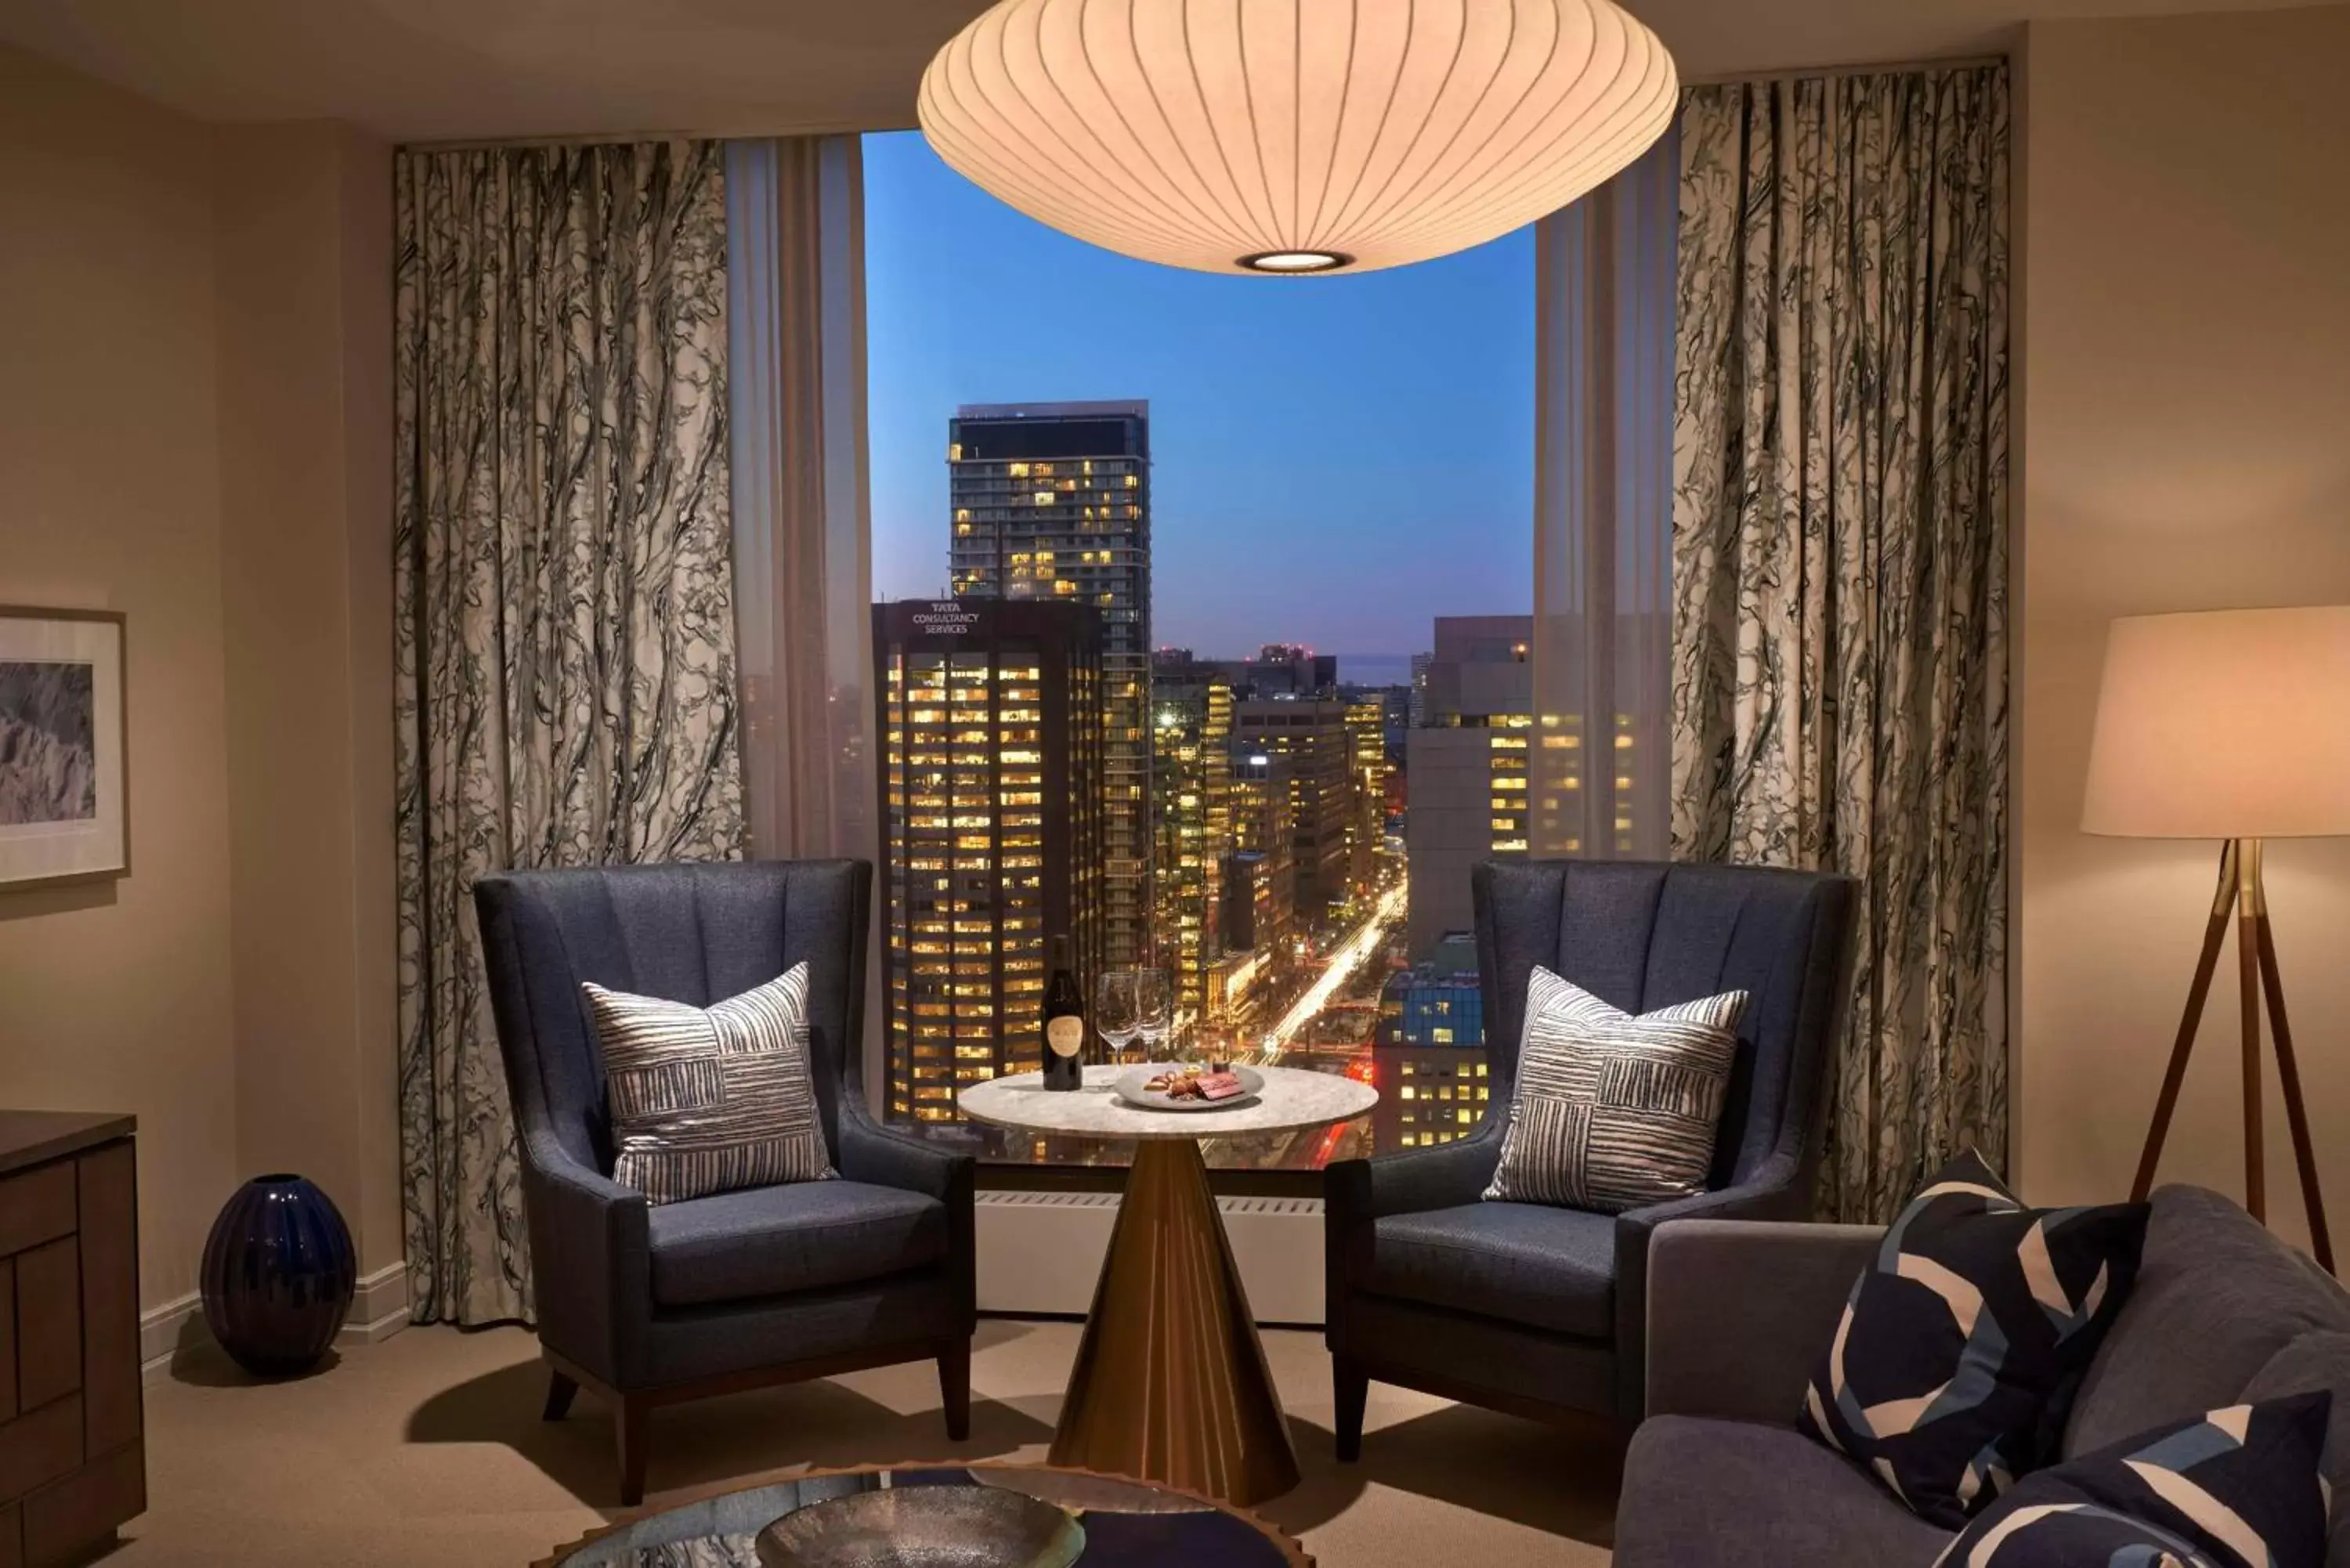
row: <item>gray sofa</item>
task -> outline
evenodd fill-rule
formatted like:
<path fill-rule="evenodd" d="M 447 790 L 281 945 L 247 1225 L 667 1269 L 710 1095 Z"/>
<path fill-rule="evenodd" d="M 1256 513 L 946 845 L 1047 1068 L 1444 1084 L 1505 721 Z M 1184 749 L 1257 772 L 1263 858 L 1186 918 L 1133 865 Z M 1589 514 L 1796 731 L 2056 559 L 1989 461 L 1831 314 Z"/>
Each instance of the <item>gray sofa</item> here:
<path fill-rule="evenodd" d="M 1882 1234 L 1873 1228 L 1695 1220 L 1663 1226 L 1650 1245 L 1648 1412 L 1628 1450 L 1617 1523 L 1616 1568 L 1695 1568 L 1841 1563 L 1929 1568 L 1953 1537 L 1915 1518 L 1855 1465 L 1798 1433 L 1792 1422 L 1805 1383 L 1832 1334 L 1849 1289 Z M 2337 1394 L 2325 1464 L 2336 1491 L 2350 1480 L 2350 1294 L 2225 1198 L 2199 1188 L 2169 1186 L 2156 1192 L 2141 1274 L 2081 1388 L 2064 1437 L 2068 1458 L 2211 1408 L 2320 1388 Z M 2327 1568 L 2350 1568 L 2350 1509 L 2336 1508 Z"/>

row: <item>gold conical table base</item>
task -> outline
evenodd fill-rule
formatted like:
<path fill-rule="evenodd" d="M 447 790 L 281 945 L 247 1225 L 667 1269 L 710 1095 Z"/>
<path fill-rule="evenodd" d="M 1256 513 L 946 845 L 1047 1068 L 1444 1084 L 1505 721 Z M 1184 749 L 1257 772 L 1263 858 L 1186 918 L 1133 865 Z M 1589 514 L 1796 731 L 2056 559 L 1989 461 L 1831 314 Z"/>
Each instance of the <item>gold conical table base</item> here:
<path fill-rule="evenodd" d="M 1167 1483 L 1245 1507 L 1286 1492 L 1300 1480 L 1297 1460 L 1198 1146 L 1189 1138 L 1145 1141 L 1138 1147 L 1052 1447 L 1051 1463 Z"/>

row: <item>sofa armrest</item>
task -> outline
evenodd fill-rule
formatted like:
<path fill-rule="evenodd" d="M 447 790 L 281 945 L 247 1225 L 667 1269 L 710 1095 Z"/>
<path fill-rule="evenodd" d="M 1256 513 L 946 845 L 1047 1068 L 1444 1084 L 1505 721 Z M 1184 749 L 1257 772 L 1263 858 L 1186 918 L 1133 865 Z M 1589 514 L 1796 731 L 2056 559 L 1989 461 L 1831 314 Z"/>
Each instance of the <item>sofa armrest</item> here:
<path fill-rule="evenodd" d="M 1764 1161 L 1749 1180 L 1736 1185 L 1620 1213 L 1616 1224 L 1616 1317 L 1618 1416 L 1628 1425 L 1640 1420 L 1646 1402 L 1646 1346 L 1648 1314 L 1649 1247 L 1659 1229 L 1670 1221 L 1701 1219 L 1719 1220 L 1785 1220 L 1807 1219 L 1810 1211 L 1810 1182 L 1794 1158 L 1777 1156 Z"/>
<path fill-rule="evenodd" d="M 1762 1223 L 1698 1219 L 1671 1221 L 1657 1231 L 1648 1251 L 1647 1413 L 1713 1416 L 1787 1423 L 1794 1418 L 1810 1376 L 1830 1345 L 1850 1291 L 1882 1243 L 1882 1228 L 1811 1223 Z"/>
<path fill-rule="evenodd" d="M 628 1386 L 636 1380 L 651 1306 L 648 1199 L 574 1159 L 550 1137 L 540 1135 L 527 1139 L 524 1180 L 539 1334 L 545 1345 L 613 1386 Z"/>
<path fill-rule="evenodd" d="M 853 1085 L 842 1096 L 837 1122 L 838 1166 L 841 1176 L 847 1179 L 926 1194 L 940 1200 L 946 1210 L 948 1231 L 948 1273 L 954 1293 L 957 1314 L 967 1334 L 975 1329 L 975 1159 L 886 1128 L 873 1118 Z"/>

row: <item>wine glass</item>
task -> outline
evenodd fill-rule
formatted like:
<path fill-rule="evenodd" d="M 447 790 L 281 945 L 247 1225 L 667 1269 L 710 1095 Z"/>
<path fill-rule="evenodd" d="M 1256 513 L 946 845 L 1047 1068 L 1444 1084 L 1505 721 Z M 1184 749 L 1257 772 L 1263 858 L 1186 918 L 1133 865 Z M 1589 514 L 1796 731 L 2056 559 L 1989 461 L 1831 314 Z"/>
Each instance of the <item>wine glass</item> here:
<path fill-rule="evenodd" d="M 1172 986 L 1167 971 L 1153 967 L 1133 971 L 1134 981 L 1136 1031 L 1143 1042 L 1145 1061 L 1158 1061 L 1159 1047 L 1169 1033 L 1172 1020 Z"/>
<path fill-rule="evenodd" d="M 1095 1028 L 1109 1049 L 1111 1061 L 1123 1063 L 1125 1052 L 1141 1028 L 1138 1007 L 1137 970 L 1108 970 L 1097 978 L 1094 1019 Z"/>

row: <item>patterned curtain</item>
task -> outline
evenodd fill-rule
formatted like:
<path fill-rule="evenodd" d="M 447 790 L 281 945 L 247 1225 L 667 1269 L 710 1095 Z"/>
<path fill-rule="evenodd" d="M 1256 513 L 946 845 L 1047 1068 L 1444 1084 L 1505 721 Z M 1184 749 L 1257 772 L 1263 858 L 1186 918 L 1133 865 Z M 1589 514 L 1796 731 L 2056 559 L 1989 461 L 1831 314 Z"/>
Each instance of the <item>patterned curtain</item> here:
<path fill-rule="evenodd" d="M 2004 66 L 1701 88 L 1688 95 L 1682 121 L 1674 468 L 1673 841 L 1677 857 L 1837 868 L 1860 879 L 1861 919 L 1848 1031 L 1835 1065 L 1821 1207 L 1845 1220 L 1884 1220 L 1945 1157 L 1975 1145 L 2002 1167 L 2007 1131 L 2008 491 L 2009 82 Z"/>
<path fill-rule="evenodd" d="M 471 903 L 474 878 L 494 869 L 735 857 L 744 843 L 731 576 L 726 379 L 727 248 L 722 145 L 703 143 L 401 152 L 396 166 L 397 713 L 400 1061 L 405 1235 L 414 1319 L 469 1324 L 531 1317 L 532 1303 L 515 1147 Z"/>

